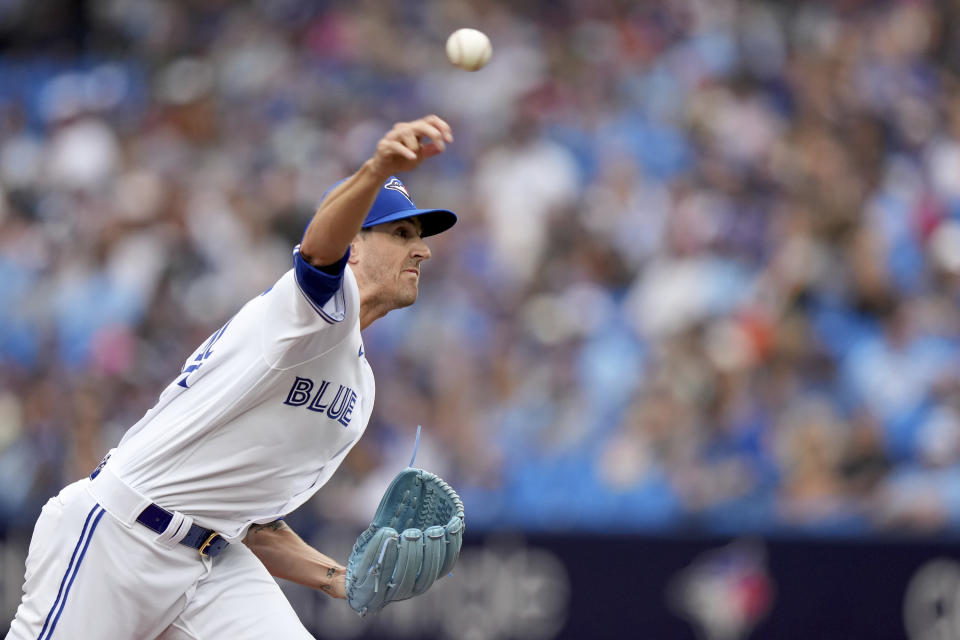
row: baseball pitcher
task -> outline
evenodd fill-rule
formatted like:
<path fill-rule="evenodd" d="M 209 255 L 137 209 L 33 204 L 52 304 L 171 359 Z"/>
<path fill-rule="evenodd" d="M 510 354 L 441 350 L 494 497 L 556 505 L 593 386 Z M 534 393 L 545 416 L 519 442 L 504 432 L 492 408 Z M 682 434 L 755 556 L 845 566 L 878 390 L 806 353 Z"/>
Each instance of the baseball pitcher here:
<path fill-rule="evenodd" d="M 443 152 L 453 139 L 450 126 L 436 115 L 393 126 L 361 168 L 326 194 L 293 255 L 293 267 L 268 290 L 247 303 L 190 356 L 150 410 L 130 428 L 91 476 L 67 486 L 44 506 L 31 539 L 21 602 L 7 638 L 22 640 L 173 639 L 310 638 L 272 577 L 282 577 L 344 599 L 361 614 L 377 611 L 390 602 L 423 593 L 456 562 L 463 534 L 463 507 L 453 490 L 433 474 L 410 468 L 401 473 L 388 490 L 369 528 L 359 538 L 346 567 L 307 545 L 281 519 L 312 496 L 329 479 L 366 428 L 374 403 L 374 375 L 366 359 L 360 331 L 391 310 L 411 305 L 417 298 L 421 264 L 432 255 L 424 239 L 453 227 L 457 216 L 443 209 L 418 209 L 395 172 L 414 170 L 425 159 Z"/>

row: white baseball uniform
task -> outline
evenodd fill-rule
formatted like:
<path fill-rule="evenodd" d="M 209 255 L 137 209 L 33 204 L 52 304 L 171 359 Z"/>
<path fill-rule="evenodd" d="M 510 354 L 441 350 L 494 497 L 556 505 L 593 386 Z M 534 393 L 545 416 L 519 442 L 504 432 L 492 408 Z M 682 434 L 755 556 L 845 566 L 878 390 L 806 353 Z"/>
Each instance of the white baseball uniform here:
<path fill-rule="evenodd" d="M 364 356 L 359 323 L 359 290 L 344 257 L 336 276 L 310 266 L 295 249 L 295 267 L 233 317 L 188 359 L 182 371 L 162 393 L 156 406 L 130 428 L 95 478 L 72 483 L 46 504 L 38 520 L 28 552 L 23 599 L 7 637 L 18 639 L 147 639 L 216 638 L 311 638 L 262 564 L 243 544 L 230 544 L 214 559 L 182 543 L 191 528 L 211 529 L 230 542 L 240 542 L 251 524 L 271 522 L 297 508 L 327 481 L 365 430 L 374 402 L 374 376 Z M 159 535 L 136 520 L 151 503 L 173 513 L 171 523 Z"/>

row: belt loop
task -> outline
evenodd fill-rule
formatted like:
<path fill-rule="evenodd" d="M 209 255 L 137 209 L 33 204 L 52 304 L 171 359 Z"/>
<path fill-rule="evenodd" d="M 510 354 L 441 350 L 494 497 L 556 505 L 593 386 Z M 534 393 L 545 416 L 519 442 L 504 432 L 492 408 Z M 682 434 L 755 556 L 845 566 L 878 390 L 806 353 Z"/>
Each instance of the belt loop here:
<path fill-rule="evenodd" d="M 109 465 L 102 467 L 96 477 L 92 478 L 87 486 L 87 490 L 106 511 L 128 528 L 132 527 L 138 516 L 151 501 L 132 489 L 115 475 Z"/>
<path fill-rule="evenodd" d="M 169 549 L 176 547 L 189 532 L 193 524 L 193 518 L 178 511 L 172 512 L 173 517 L 164 532 L 158 535 L 156 539 L 157 543 Z"/>

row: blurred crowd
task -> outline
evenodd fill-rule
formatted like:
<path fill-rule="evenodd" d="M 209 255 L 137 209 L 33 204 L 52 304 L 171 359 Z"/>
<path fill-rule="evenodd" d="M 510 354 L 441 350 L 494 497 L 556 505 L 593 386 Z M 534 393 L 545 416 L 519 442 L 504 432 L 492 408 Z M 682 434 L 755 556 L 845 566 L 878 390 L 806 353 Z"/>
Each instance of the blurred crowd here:
<path fill-rule="evenodd" d="M 453 232 L 432 239 L 417 305 L 389 315 L 364 333 L 378 383 L 377 408 L 366 434 L 337 475 L 298 516 L 316 523 L 365 523 L 389 478 L 407 462 L 418 423 L 426 433 L 417 461 L 461 490 L 472 529 L 800 533 L 839 535 L 960 532 L 960 4 L 928 1 L 753 2 L 729 0 L 400 1 L 216 0 L 61 2 L 0 2 L 0 522 L 9 530 L 30 527 L 42 503 L 63 484 L 86 474 L 150 406 L 199 343 L 291 266 L 290 253 L 324 190 L 359 166 L 393 122 L 436 112 L 452 124 L 456 140 L 446 154 L 403 178 L 419 206 L 453 208 L 461 217 Z M 445 36 L 462 25 L 484 29 L 495 45 L 492 62 L 477 74 L 456 70 L 442 56 Z"/>

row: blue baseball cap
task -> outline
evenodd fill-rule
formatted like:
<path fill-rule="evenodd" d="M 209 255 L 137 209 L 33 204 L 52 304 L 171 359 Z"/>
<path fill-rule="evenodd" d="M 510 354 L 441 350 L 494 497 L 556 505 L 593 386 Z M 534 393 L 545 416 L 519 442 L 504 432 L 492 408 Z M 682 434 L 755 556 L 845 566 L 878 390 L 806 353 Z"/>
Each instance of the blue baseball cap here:
<path fill-rule="evenodd" d="M 381 224 L 413 217 L 419 217 L 422 227 L 422 237 L 432 236 L 447 230 L 457 222 L 457 215 L 451 211 L 443 209 L 421 209 L 417 208 L 403 183 L 396 176 L 391 176 L 384 184 L 369 211 L 362 225 L 364 229 Z M 340 180 L 324 194 L 324 199 L 329 192 L 344 180 Z"/>
<path fill-rule="evenodd" d="M 385 223 L 418 216 L 422 225 L 422 237 L 432 236 L 447 230 L 457 222 L 457 215 L 451 211 L 443 209 L 418 209 L 405 186 L 398 178 L 392 176 L 384 183 L 361 228 L 366 228 Z"/>

